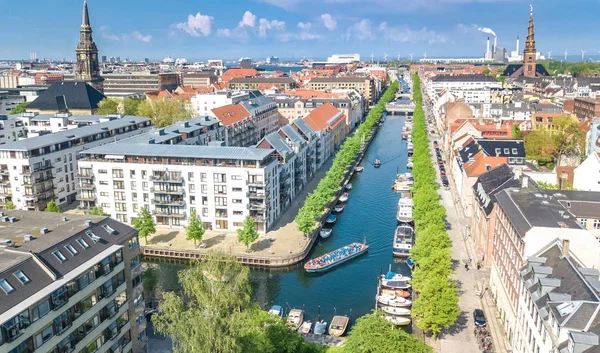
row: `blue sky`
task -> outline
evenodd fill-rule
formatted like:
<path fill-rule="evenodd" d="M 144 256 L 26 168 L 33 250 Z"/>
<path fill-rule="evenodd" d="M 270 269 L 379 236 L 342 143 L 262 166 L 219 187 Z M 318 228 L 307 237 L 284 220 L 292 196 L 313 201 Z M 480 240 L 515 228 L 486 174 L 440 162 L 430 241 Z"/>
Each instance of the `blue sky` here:
<path fill-rule="evenodd" d="M 89 0 L 90 19 L 101 55 L 135 59 L 161 59 L 168 56 L 192 59 L 236 59 L 243 56 L 261 59 L 267 56 L 323 58 L 333 53 L 357 52 L 366 57 L 374 53 L 376 57 L 414 54 L 420 58 L 426 51 L 428 56 L 483 56 L 487 34 L 480 32 L 477 27 L 491 28 L 498 36 L 498 45 L 514 51 L 516 35 L 521 36 L 521 51 L 527 28 L 529 1 L 515 0 L 268 0 L 243 1 L 221 0 Z M 28 58 L 30 52 L 37 52 L 37 57 L 73 59 L 81 17 L 82 0 L 44 0 L 14 1 L 4 0 L 0 26 L 0 59 Z M 544 52 L 552 50 L 554 57 L 563 56 L 565 50 L 578 55 L 583 48 L 595 56 L 600 48 L 600 40 L 596 34 L 596 16 L 600 8 L 599 0 L 576 0 L 567 5 L 561 0 L 532 0 L 536 27 L 537 49 Z"/>

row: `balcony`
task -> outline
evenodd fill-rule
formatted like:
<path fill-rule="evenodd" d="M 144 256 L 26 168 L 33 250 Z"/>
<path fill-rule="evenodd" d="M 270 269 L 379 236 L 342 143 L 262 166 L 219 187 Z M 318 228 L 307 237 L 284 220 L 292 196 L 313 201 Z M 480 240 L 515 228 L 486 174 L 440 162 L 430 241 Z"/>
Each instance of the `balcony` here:
<path fill-rule="evenodd" d="M 92 183 L 82 183 L 84 182 L 80 183 L 80 189 L 89 190 L 94 190 L 95 188 L 94 184 Z"/>
<path fill-rule="evenodd" d="M 186 202 L 182 199 L 152 199 L 152 203 L 155 205 L 171 206 L 178 207 L 184 207 Z"/>
<path fill-rule="evenodd" d="M 83 201 L 95 201 L 96 199 L 96 195 L 82 194 L 77 194 L 76 196 L 76 200 Z"/>
<path fill-rule="evenodd" d="M 164 189 L 163 188 L 151 187 L 150 190 L 152 193 L 159 194 L 178 195 L 183 195 L 185 190 L 183 187 L 179 187 Z"/>
<path fill-rule="evenodd" d="M 246 185 L 257 186 L 265 186 L 264 181 L 260 180 L 252 179 L 250 179 L 246 181 Z"/>
<path fill-rule="evenodd" d="M 263 203 L 251 203 L 247 205 L 247 209 L 255 211 L 262 211 L 266 209 L 266 205 Z"/>
<path fill-rule="evenodd" d="M 9 175 L 9 170 L 7 166 L 2 166 L 4 167 L 0 168 L 0 175 Z"/>
<path fill-rule="evenodd" d="M 153 215 L 163 217 L 183 218 L 187 217 L 185 212 L 179 213 L 175 213 L 171 212 L 167 209 L 156 209 L 152 211 L 152 213 Z"/>
<path fill-rule="evenodd" d="M 33 173 L 35 173 L 51 169 L 54 167 L 49 163 L 47 164 L 45 164 L 34 167 L 34 168 L 25 167 L 24 166 L 21 174 L 24 175 L 30 175 Z"/>
<path fill-rule="evenodd" d="M 93 179 L 94 177 L 93 173 L 91 171 L 89 172 L 81 172 L 81 171 L 77 173 L 76 176 L 78 178 Z"/>
<path fill-rule="evenodd" d="M 262 193 L 254 192 L 247 192 L 247 197 L 251 199 L 264 199 L 268 196 L 265 193 L 261 192 Z"/>
<path fill-rule="evenodd" d="M 168 176 L 170 175 L 152 175 L 150 179 L 154 182 L 157 183 L 163 183 L 182 184 L 183 182 L 183 177 L 178 175 Z"/>

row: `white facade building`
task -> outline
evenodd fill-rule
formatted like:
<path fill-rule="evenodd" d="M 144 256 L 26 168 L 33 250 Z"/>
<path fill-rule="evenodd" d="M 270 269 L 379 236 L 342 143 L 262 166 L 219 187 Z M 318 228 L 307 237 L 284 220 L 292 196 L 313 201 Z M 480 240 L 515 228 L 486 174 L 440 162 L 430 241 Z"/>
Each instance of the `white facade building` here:
<path fill-rule="evenodd" d="M 199 116 L 209 115 L 215 116 L 212 113 L 212 109 L 227 105 L 236 104 L 248 98 L 248 93 L 243 92 L 226 91 L 228 92 L 218 92 L 211 94 L 198 94 L 191 98 L 191 102 L 192 110 Z"/>
<path fill-rule="evenodd" d="M 488 90 L 492 88 L 502 88 L 502 83 L 498 81 L 493 77 L 488 75 L 468 74 L 463 75 L 437 75 L 430 78 L 429 82 L 426 86 L 427 94 L 431 97 L 445 90 L 453 92 L 454 91 L 464 91 L 466 90 L 471 91 Z"/>
<path fill-rule="evenodd" d="M 573 187 L 575 190 L 592 191 L 600 191 L 600 152 L 594 152 L 587 157 L 574 171 Z"/>
<path fill-rule="evenodd" d="M 327 63 L 332 64 L 348 64 L 356 62 L 360 62 L 360 54 L 333 54 L 333 55 L 327 58 Z"/>

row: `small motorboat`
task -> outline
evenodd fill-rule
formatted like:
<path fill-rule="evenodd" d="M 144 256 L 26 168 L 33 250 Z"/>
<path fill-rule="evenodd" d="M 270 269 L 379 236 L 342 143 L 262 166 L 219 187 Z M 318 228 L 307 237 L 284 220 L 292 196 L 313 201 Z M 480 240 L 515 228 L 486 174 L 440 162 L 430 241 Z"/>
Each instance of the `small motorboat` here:
<path fill-rule="evenodd" d="M 381 295 L 376 297 L 378 303 L 389 306 L 396 307 L 407 307 L 412 305 L 412 301 L 409 299 L 401 297 L 384 295 Z"/>
<path fill-rule="evenodd" d="M 410 291 L 401 289 L 394 289 L 382 288 L 381 291 L 381 295 L 384 296 L 393 296 L 403 298 L 407 298 L 411 296 L 411 295 Z"/>
<path fill-rule="evenodd" d="M 392 289 L 407 289 L 411 288 L 411 284 L 407 281 L 411 278 L 407 278 L 406 280 L 394 279 L 382 279 L 381 283 L 383 287 L 389 288 Z"/>
<path fill-rule="evenodd" d="M 339 201 L 341 202 L 345 202 L 349 200 L 348 199 L 349 196 L 347 192 L 345 192 L 339 197 Z"/>
<path fill-rule="evenodd" d="M 332 233 L 333 229 L 331 228 L 322 228 L 319 233 L 321 238 L 323 239 L 327 239 Z"/>
<path fill-rule="evenodd" d="M 345 334 L 346 331 L 348 326 L 349 320 L 350 319 L 346 316 L 334 316 L 331 323 L 329 327 L 329 334 L 332 336 L 340 337 Z"/>
<path fill-rule="evenodd" d="M 287 320 L 288 325 L 294 330 L 298 330 L 302 324 L 304 316 L 304 311 L 299 309 L 292 309 L 289 314 Z"/>
<path fill-rule="evenodd" d="M 406 259 L 407 266 L 412 270 L 414 269 L 415 265 L 415 264 L 411 258 L 410 257 Z"/>
<path fill-rule="evenodd" d="M 364 167 L 362 166 L 358 166 L 355 168 L 355 172 L 362 172 L 364 171 Z"/>
<path fill-rule="evenodd" d="M 275 315 L 281 317 L 279 318 L 283 318 L 284 314 L 284 310 L 282 306 L 278 305 L 274 305 L 270 308 L 269 313 L 270 314 Z"/>
<path fill-rule="evenodd" d="M 384 319 L 393 324 L 399 326 L 404 326 L 410 324 L 411 320 L 409 317 L 394 316 L 388 315 L 389 316 L 384 316 Z"/>
<path fill-rule="evenodd" d="M 331 214 L 326 218 L 325 222 L 328 224 L 335 224 L 337 220 L 337 216 L 332 214 Z"/>
<path fill-rule="evenodd" d="M 324 335 L 326 331 L 327 327 L 327 322 L 323 320 L 319 321 L 318 321 L 314 324 L 314 328 L 313 333 L 317 335 Z"/>
<path fill-rule="evenodd" d="M 351 191 L 353 187 L 351 183 L 349 183 L 345 185 L 345 189 L 348 191 Z"/>
<path fill-rule="evenodd" d="M 412 227 L 408 225 L 401 225 L 396 228 L 394 237 L 393 246 L 393 255 L 399 257 L 406 257 L 410 256 L 410 252 L 414 243 L 414 231 Z M 410 218 L 407 213 L 401 213 L 399 209 L 397 219 L 400 222 L 407 222 L 408 218 L 412 222 L 412 209 L 410 212 Z M 402 278 L 397 278 L 400 280 L 405 280 Z M 390 279 L 396 279 L 395 277 Z"/>
<path fill-rule="evenodd" d="M 346 205 L 340 204 L 339 204 L 334 207 L 334 211 L 337 213 L 341 213 L 344 210 L 345 206 Z"/>
<path fill-rule="evenodd" d="M 379 159 L 375 159 L 374 163 L 374 167 L 376 167 L 377 168 L 381 166 L 381 161 Z"/>
<path fill-rule="evenodd" d="M 298 331 L 303 334 L 307 334 L 311 332 L 312 328 L 312 322 L 309 320 L 307 320 L 301 325 L 299 330 Z"/>
<path fill-rule="evenodd" d="M 402 139 L 405 140 L 407 139 L 407 135 L 403 134 L 402 135 Z"/>
<path fill-rule="evenodd" d="M 407 165 L 407 169 L 412 169 L 414 165 L 413 162 L 408 162 Z"/>
<path fill-rule="evenodd" d="M 411 312 L 411 310 L 406 308 L 399 307 L 383 306 L 383 305 L 379 307 L 385 312 L 391 315 L 400 316 L 409 316 Z"/>

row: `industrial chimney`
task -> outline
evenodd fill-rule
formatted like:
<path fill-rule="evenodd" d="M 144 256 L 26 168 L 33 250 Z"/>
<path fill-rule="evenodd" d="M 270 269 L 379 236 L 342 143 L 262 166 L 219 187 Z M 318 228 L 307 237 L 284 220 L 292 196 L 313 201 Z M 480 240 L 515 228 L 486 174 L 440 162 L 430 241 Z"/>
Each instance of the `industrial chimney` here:
<path fill-rule="evenodd" d="M 491 55 L 490 54 L 490 39 L 488 35 L 487 42 L 486 52 L 485 55 L 486 59 L 490 59 Z"/>
<path fill-rule="evenodd" d="M 495 35 L 494 40 L 493 53 L 497 52 L 496 51 L 497 43 L 497 38 Z"/>
<path fill-rule="evenodd" d="M 516 43 L 516 53 L 519 53 L 519 36 L 517 36 Z"/>

